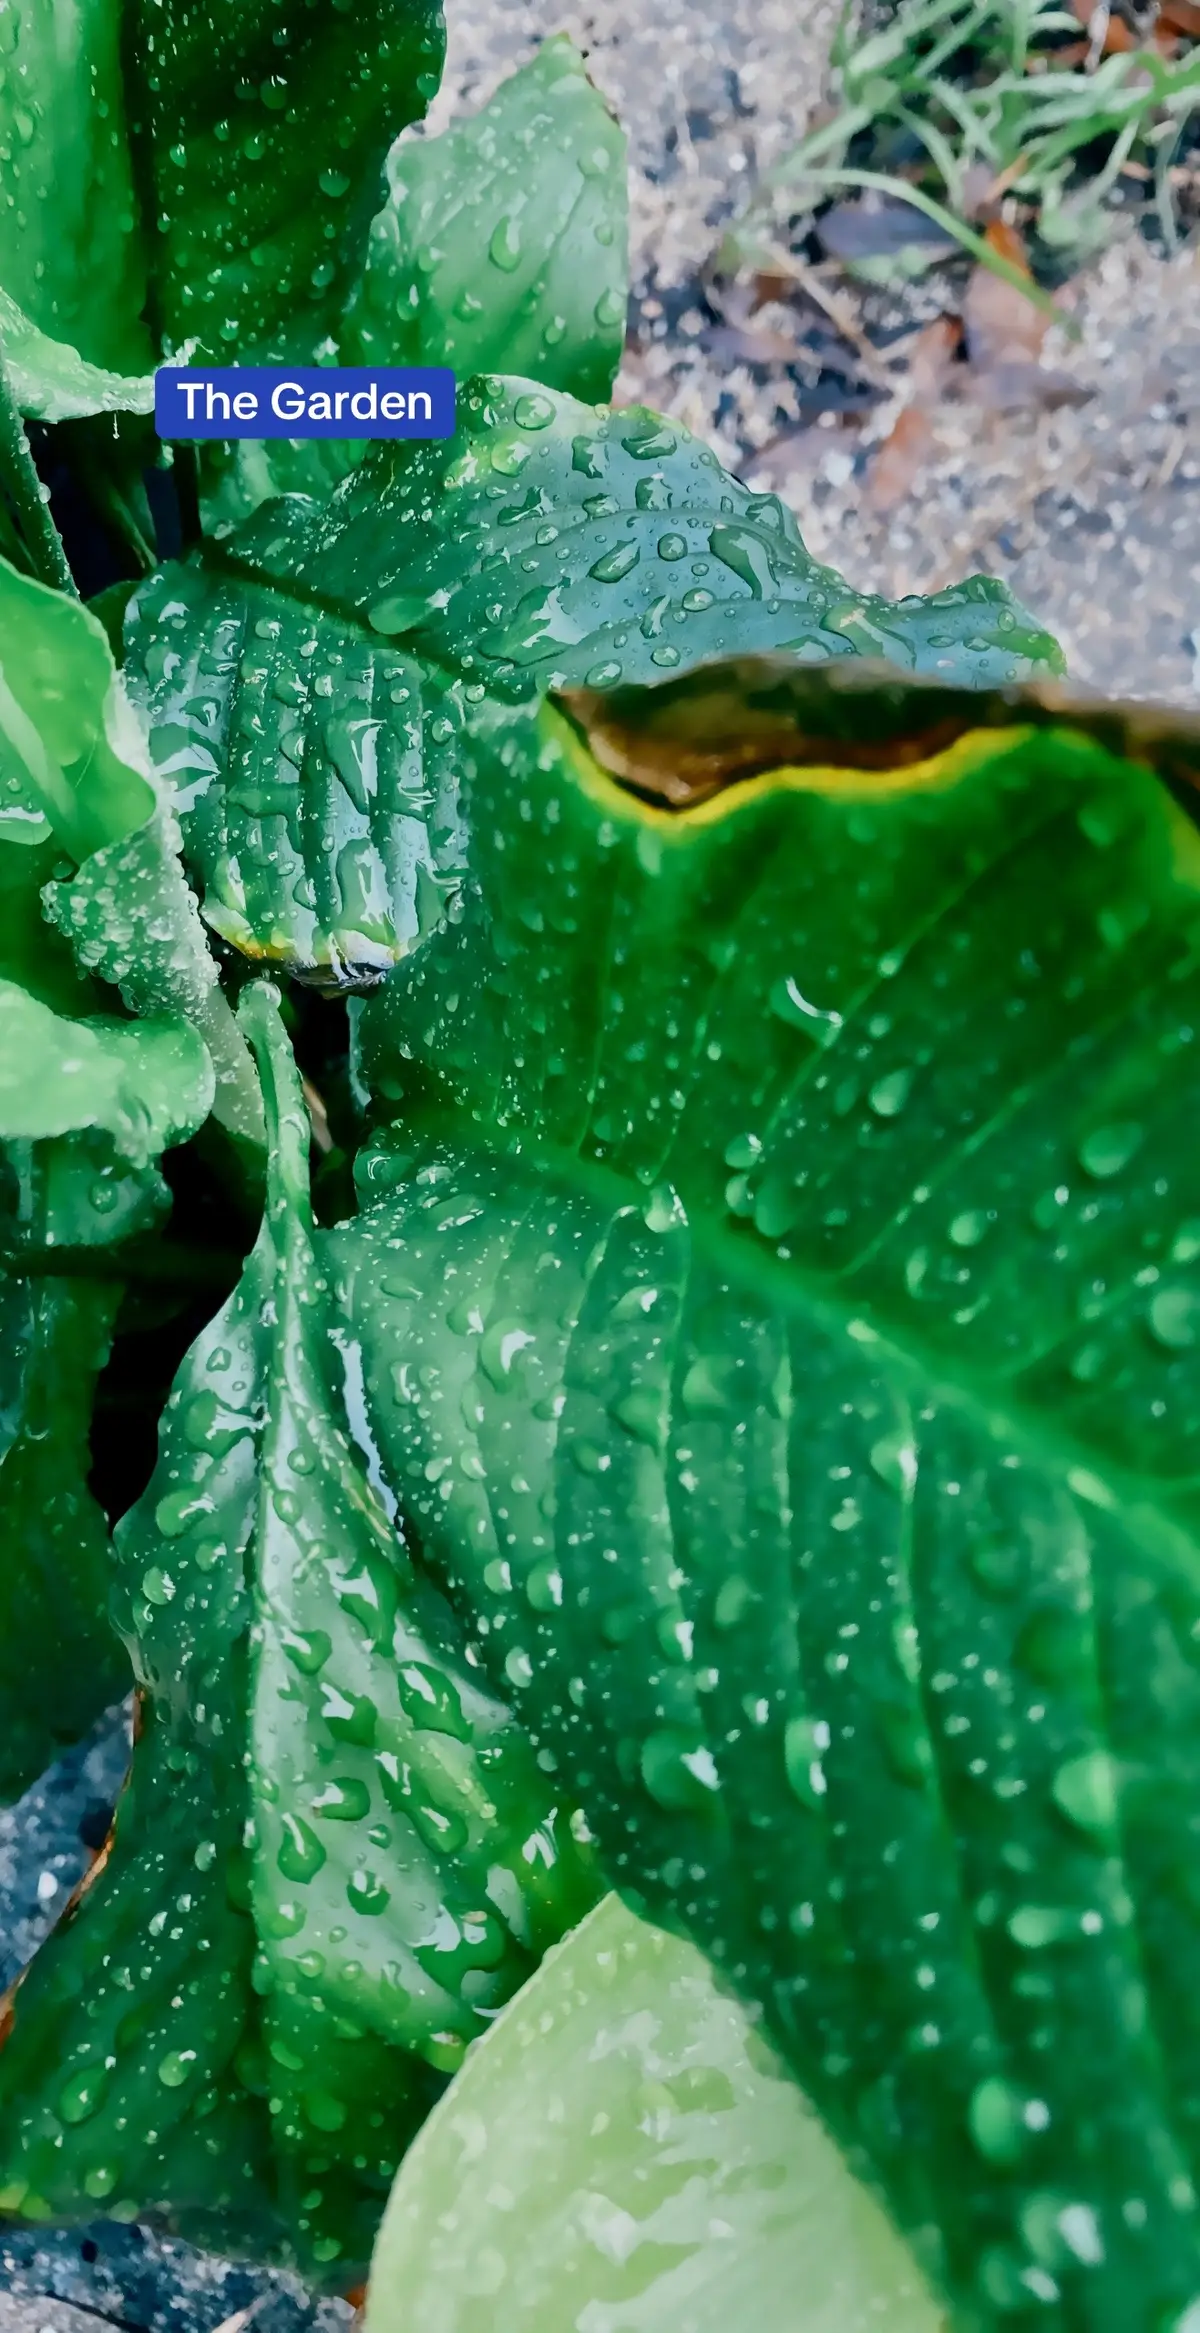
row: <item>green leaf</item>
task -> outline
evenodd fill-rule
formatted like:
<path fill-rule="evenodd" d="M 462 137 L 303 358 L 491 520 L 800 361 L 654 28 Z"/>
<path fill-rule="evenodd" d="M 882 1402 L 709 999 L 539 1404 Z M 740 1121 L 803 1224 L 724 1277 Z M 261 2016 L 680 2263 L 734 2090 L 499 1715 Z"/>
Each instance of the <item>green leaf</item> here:
<path fill-rule="evenodd" d="M 626 144 L 623 132 L 588 77 L 584 61 L 568 34 L 544 42 L 530 63 L 508 78 L 481 112 L 454 122 L 439 137 L 398 141 L 388 159 L 389 199 L 373 223 L 365 268 L 349 309 L 340 349 L 345 362 L 452 366 L 460 378 L 491 370 L 527 376 L 593 403 L 609 396 L 620 361 L 628 295 Z"/>
<path fill-rule="evenodd" d="M 979 683 L 1062 662 L 1055 644 L 1023 615 L 1003 585 L 981 577 L 930 598 L 891 603 L 857 594 L 807 555 L 791 516 L 775 498 L 750 495 L 687 433 L 638 408 L 606 415 L 530 384 L 475 383 L 459 400 L 464 432 L 454 442 L 380 447 L 322 509 L 299 496 L 270 503 L 236 533 L 145 585 L 130 608 L 126 679 L 149 720 L 157 766 L 174 780 L 187 860 L 211 925 L 248 955 L 273 957 L 312 976 L 368 981 L 431 927 L 462 866 L 456 732 L 488 690 L 521 697 L 547 688 L 663 676 L 723 649 L 787 642 L 811 659 L 850 658 L 887 647 L 897 662 Z"/>
<path fill-rule="evenodd" d="M 138 1165 L 194 1132 L 210 1112 L 215 1087 L 211 1063 L 200 1036 L 183 1020 L 130 1023 L 110 1019 L 68 1020 L 52 1011 L 14 983 L 0 979 L 0 1139 L 43 1139 L 90 1126 L 110 1132 L 120 1153 Z"/>
<path fill-rule="evenodd" d="M 328 1286 L 313 1255 L 307 1184 L 308 1122 L 271 989 L 257 986 L 241 1008 L 265 1069 L 273 1158 L 266 1220 L 240 1288 L 188 1354 L 166 1411 L 157 1474 L 118 1532 L 116 1609 L 146 1695 L 145 1723 L 106 1872 L 24 1981 L 0 2067 L 0 2189 L 5 2207 L 33 2218 L 152 2207 L 213 2241 L 290 2249 L 313 2268 L 344 2279 L 365 2260 L 399 2150 L 469 2041 L 594 1892 L 548 1780 L 441 1595 L 415 1574 L 372 1454 L 354 1449 L 343 1419 L 360 1408 L 353 1354 L 331 1335 Z"/>
<path fill-rule="evenodd" d="M 41 331 L 14 300 L 0 287 L 0 347 L 19 410 L 27 416 L 51 423 L 106 412 L 151 413 L 154 405 L 153 374 L 143 373 L 133 377 L 87 362 L 74 347 Z"/>
<path fill-rule="evenodd" d="M 153 349 L 142 318 L 147 286 L 122 77 L 123 11 L 110 0 L 72 0 L 68 7 L 47 8 L 38 0 L 14 0 L 0 24 L 0 144 L 6 153 L 5 203 L 0 212 L 0 285 L 27 321 L 65 351 L 52 359 L 55 371 L 74 373 L 70 360 L 128 375 L 146 374 L 153 362 Z M 36 348 L 35 391 L 46 357 Z"/>
<path fill-rule="evenodd" d="M 940 693 L 889 683 L 861 761 L 825 759 L 807 729 L 820 678 L 799 673 L 789 754 L 786 671 L 749 665 L 722 677 L 750 744 L 768 726 L 778 758 L 691 811 L 659 811 L 612 783 L 558 711 L 511 716 L 474 747 L 464 908 L 367 1006 L 365 1059 L 398 1123 L 360 1163 L 365 1213 L 330 1239 L 380 1462 L 426 1564 L 477 1628 L 480 1651 L 595 1831 L 607 1873 L 704 1948 L 753 2002 L 852 2165 L 877 2184 L 963 2326 L 998 2328 L 1037 2308 L 1046 2327 L 1182 2325 L 1200 2293 L 1200 2056 L 1193 1843 L 1200 1812 L 1200 1230 L 1194 1187 L 1200 975 L 1200 839 L 1151 760 L 1183 787 L 1197 760 L 1186 732 L 1106 715 L 1085 726 L 1037 701 L 946 698 L 952 742 L 925 743 Z M 687 710 L 714 688 L 708 674 L 674 699 L 681 750 L 695 745 Z"/>
<path fill-rule="evenodd" d="M 16 1798 L 65 1747 L 81 1739 L 102 1709 L 129 1689 L 128 1662 L 108 1623 L 109 1553 L 105 1520 L 88 1487 L 90 1418 L 96 1378 L 105 1359 L 121 1289 L 119 1279 L 18 1278 L 0 1276 L 3 1363 L 0 1372 L 0 1525 L 9 1554 L 0 1578 L 0 1799 Z M 8 1161 L 0 1172 L 6 1182 L 13 1169 Z"/>
<path fill-rule="evenodd" d="M 865 2333 L 884 2322 L 892 2333 L 941 2333 L 945 2322 L 911 2257 L 739 2007 L 720 1990 L 694 1948 L 640 1921 L 612 1895 L 550 1956 L 477 2047 L 403 2162 L 376 2247 L 367 2307 L 366 2333 L 490 2333 L 501 2323 L 532 2333 L 636 2321 L 641 2333 L 719 2333 L 752 2323 L 764 2333 Z"/>
<path fill-rule="evenodd" d="M 487 106 L 433 138 L 398 140 L 388 156 L 389 197 L 372 223 L 364 268 L 353 288 L 337 339 L 343 363 L 447 365 L 461 378 L 485 368 L 522 373 L 590 401 L 609 396 L 621 358 L 628 296 L 628 214 L 625 136 L 587 76 L 582 58 L 568 35 L 544 42 L 530 63 L 503 82 Z M 241 519 L 272 494 L 299 491 L 321 498 L 364 457 L 362 441 L 244 441 L 208 464 L 207 520 L 214 528 Z"/>
<path fill-rule="evenodd" d="M 225 939 L 251 957 L 272 958 L 322 985 L 368 984 L 439 920 L 462 859 L 452 745 L 462 708 L 408 656 L 363 628 L 197 561 L 164 570 L 141 589 L 127 619 L 127 672 L 131 690 L 149 717 L 151 751 L 159 777 L 172 787 L 188 862 L 202 890 L 204 919 Z"/>
<path fill-rule="evenodd" d="M 931 596 L 891 602 L 857 592 L 809 556 L 787 508 L 774 496 L 753 494 L 722 470 L 714 453 L 672 422 L 639 407 L 598 411 L 532 383 L 480 378 L 459 393 L 459 435 L 453 440 L 378 446 L 316 516 L 269 506 L 225 551 L 248 568 L 365 621 L 377 633 L 511 698 L 549 689 L 652 681 L 720 655 L 783 647 L 812 661 L 859 655 L 886 656 L 899 667 L 975 684 L 1021 677 L 1037 665 L 1060 671 L 1062 654 L 997 581 L 979 576 Z"/>
<path fill-rule="evenodd" d="M 39 328 L 95 364 L 143 374 L 153 359 L 140 314 L 146 301 L 157 341 L 198 361 L 311 356 L 335 325 L 361 259 L 388 141 L 421 112 L 436 88 L 443 50 L 442 18 L 432 0 L 371 0 L 352 11 L 331 0 L 279 8 L 269 0 L 215 10 L 195 0 L 80 0 L 49 15 L 32 0 L 6 12 L 6 72 L 0 117 L 14 161 L 13 201 L 0 227 L 0 283 Z"/>
<path fill-rule="evenodd" d="M 180 864 L 177 826 L 150 773 L 144 735 L 126 697 L 102 625 L 78 603 L 0 563 L 0 849 L 13 840 L 24 846 L 32 869 L 35 847 L 52 842 L 77 870 L 44 886 L 46 916 L 69 938 L 79 967 L 119 987 L 130 1011 L 155 1015 L 182 1013 L 203 1037 L 217 1074 L 216 1114 L 241 1135 L 254 1139 L 262 1124 L 252 1067 L 221 991 L 195 903 Z"/>

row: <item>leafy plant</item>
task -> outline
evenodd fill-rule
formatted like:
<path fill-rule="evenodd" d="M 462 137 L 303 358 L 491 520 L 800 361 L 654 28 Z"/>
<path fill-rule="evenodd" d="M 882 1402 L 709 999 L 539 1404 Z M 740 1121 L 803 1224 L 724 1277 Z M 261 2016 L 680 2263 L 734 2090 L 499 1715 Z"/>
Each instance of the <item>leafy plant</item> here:
<path fill-rule="evenodd" d="M 0 569 L 0 1130 L 6 1163 L 2 1297 L 13 1325 L 0 1477 L 10 1548 L 0 1680 L 10 1790 L 133 1674 L 140 1730 L 106 1855 L 8 2003 L 0 2075 L 0 2208 L 34 2218 L 151 2211 L 211 2242 L 287 2255 L 334 2284 L 361 2272 L 401 2153 L 450 2084 L 399 2188 L 380 2277 L 442 2278 L 412 2243 L 457 2131 L 529 2123 L 528 2081 L 596 2025 L 588 1972 L 607 1953 L 615 2015 L 659 2021 L 665 2106 L 620 2055 L 563 2112 L 618 2113 L 605 2171 L 631 2221 L 695 2177 L 695 2121 L 673 2166 L 646 2134 L 733 2091 L 748 2154 L 702 2175 L 735 2211 L 734 2291 L 761 2299 L 795 2262 L 760 2206 L 780 2162 L 798 2247 L 830 2181 L 856 2257 L 810 2305 L 906 2308 L 915 2326 L 1184 2329 L 1200 2289 L 1192 1842 L 1199 1612 L 1192 1487 L 1199 1239 L 1188 1178 L 1200 847 L 1183 807 L 1197 758 L 1186 733 L 1081 710 L 1030 677 L 1059 669 L 1055 644 L 990 580 L 891 605 L 811 562 L 784 507 L 748 492 L 674 422 L 583 401 L 612 382 L 624 213 L 615 130 L 568 47 L 555 42 L 467 128 L 392 152 L 387 204 L 367 236 L 372 131 L 352 127 L 364 225 L 292 311 L 220 223 L 227 71 L 263 30 L 242 12 L 207 43 L 188 10 L 171 20 L 170 87 L 185 136 L 180 215 L 145 245 L 160 319 L 232 302 L 243 350 L 314 345 L 475 361 L 454 441 L 311 457 L 258 448 L 208 475 L 204 538 L 94 615 L 78 604 L 9 401 L 13 547 L 64 584 Z M 373 24 L 315 8 L 281 64 L 290 200 L 322 77 L 357 37 L 346 103 L 416 113 L 432 35 L 410 11 L 383 74 Z M 647 2325 L 720 2290 L 692 2217 L 594 2299 L 649 2293 Z M 555 2324 L 584 2300 L 576 2256 L 531 2223 L 520 2302 Z M 468 2255 L 445 2325 L 485 2321 L 491 2244 L 464 2176 Z M 121 1401 L 159 1454 L 109 1465 L 102 1422 Z M 167 99 L 125 86 L 136 185 Z M 755 2018 L 823 2123 L 750 2067 Z M 309 260 L 310 212 L 271 262 L 294 288 Z M 37 330 L 85 315 L 85 289 L 67 274 Z M 569 2200 L 595 2120 L 564 2135 L 561 2195 Z M 628 2227 L 592 2216 L 606 2259 L 636 2259 Z M 80 364 L 126 359 L 79 329 Z M 744 2006 L 718 2005 L 692 1947 Z"/>
<path fill-rule="evenodd" d="M 970 173 L 1028 205 L 1043 244 L 1069 261 L 1094 251 L 1108 231 L 1108 201 L 1127 162 L 1150 177 L 1162 233 L 1172 248 L 1178 239 L 1169 173 L 1182 137 L 1200 109 L 1200 53 L 1186 47 L 1178 57 L 1161 53 L 1151 40 L 1078 57 L 1080 18 L 1051 0 L 901 0 L 864 40 L 845 19 L 834 55 L 840 106 L 770 167 L 726 246 L 726 259 L 750 257 L 783 197 L 797 209 L 843 187 L 862 187 L 889 194 L 921 210 L 983 264 L 1037 300 L 1038 290 L 968 223 L 979 202 L 970 192 Z"/>

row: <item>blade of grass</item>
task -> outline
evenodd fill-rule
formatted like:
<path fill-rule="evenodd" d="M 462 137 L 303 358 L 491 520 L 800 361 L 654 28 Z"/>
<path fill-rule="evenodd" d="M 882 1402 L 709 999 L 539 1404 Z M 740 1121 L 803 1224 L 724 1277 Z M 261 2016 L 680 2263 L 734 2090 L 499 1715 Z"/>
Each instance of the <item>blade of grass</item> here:
<path fill-rule="evenodd" d="M 913 206 L 955 239 L 965 251 L 1019 291 L 1052 320 L 1072 331 L 1071 320 L 1060 310 L 1053 298 L 1029 277 L 995 252 L 985 239 L 919 187 L 887 173 L 847 167 L 806 169 L 804 176 L 811 184 L 837 188 L 853 186 L 880 192 Z"/>

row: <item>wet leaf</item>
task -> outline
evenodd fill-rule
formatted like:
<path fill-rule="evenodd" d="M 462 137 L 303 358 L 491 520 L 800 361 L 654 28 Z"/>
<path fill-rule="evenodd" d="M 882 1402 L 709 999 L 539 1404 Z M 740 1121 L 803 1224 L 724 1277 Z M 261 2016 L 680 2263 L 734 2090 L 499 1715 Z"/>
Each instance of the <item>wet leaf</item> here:
<path fill-rule="evenodd" d="M 977 681 L 1020 676 L 1037 663 L 1060 669 L 1060 653 L 996 581 L 979 577 L 929 598 L 890 602 L 851 591 L 840 576 L 811 559 L 786 508 L 772 495 L 754 495 L 722 470 L 714 454 L 676 424 L 639 407 L 597 411 L 532 384 L 484 378 L 460 393 L 460 434 L 454 441 L 379 447 L 320 513 L 268 509 L 226 553 L 248 572 L 276 576 L 293 593 L 310 593 L 448 670 L 513 699 L 551 688 L 653 680 L 716 655 L 779 646 L 811 660 L 884 653 L 901 666 Z"/>
<path fill-rule="evenodd" d="M 154 361 L 141 310 L 147 303 L 155 343 L 201 362 L 311 356 L 339 318 L 350 282 L 359 268 L 388 140 L 421 113 L 436 88 L 444 44 L 443 20 L 431 0 L 371 0 L 352 11 L 331 1 L 214 9 L 198 0 L 79 1 L 49 14 L 33 0 L 6 10 L 0 114 L 14 198 L 0 225 L 0 284 L 38 328 L 91 364 L 141 375 Z"/>
<path fill-rule="evenodd" d="M 906 759 L 907 729 L 939 695 L 892 679 L 852 713 L 895 753 L 768 766 L 691 811 L 656 810 L 609 781 L 555 709 L 509 715 L 473 744 L 465 908 L 366 1007 L 363 1064 L 394 1124 L 360 1159 L 361 1217 L 329 1238 L 380 1461 L 427 1567 L 477 1627 L 482 1661 L 581 1801 L 607 1872 L 658 1918 L 690 1935 L 753 2003 L 850 2163 L 878 2185 L 958 2320 L 999 2329 L 1034 2296 L 1046 2326 L 1176 2324 L 1200 2290 L 1200 2056 L 1191 1842 L 1200 1798 L 1200 1516 L 1196 1513 L 1200 1250 L 1192 1192 L 1195 1028 L 1200 1024 L 1200 842 L 1148 755 L 1182 785 L 1197 745 L 1019 700 L 952 698 L 954 741 Z M 723 678 L 757 721 L 783 682 L 748 663 Z M 686 745 L 688 687 L 671 700 Z"/>
<path fill-rule="evenodd" d="M 594 403 L 610 394 L 623 347 L 628 289 L 626 147 L 624 134 L 590 81 L 578 49 L 565 33 L 543 43 L 532 61 L 503 82 L 487 106 L 431 139 L 400 141 L 388 157 L 389 199 L 373 223 L 365 268 L 341 340 L 345 362 L 452 365 L 460 378 L 491 369 L 524 375 Z"/>
<path fill-rule="evenodd" d="M 153 376 L 147 372 L 133 377 L 88 363 L 74 347 L 41 331 L 6 293 L 0 288 L 0 349 L 19 412 L 50 423 L 105 412 L 152 412 L 154 400 Z"/>
<path fill-rule="evenodd" d="M 145 1694 L 145 1720 L 106 1869 L 21 1985 L 0 2069 L 0 2181 L 7 2208 L 35 2217 L 152 2207 L 213 2242 L 289 2249 L 318 2274 L 342 2282 L 365 2257 L 399 2151 L 472 2038 L 594 1892 L 557 1795 L 447 1602 L 413 1567 L 370 1446 L 355 1449 L 347 1416 L 361 1416 L 356 1355 L 335 1330 L 327 1281 L 313 1252 L 307 1183 L 308 1122 L 271 989 L 261 986 L 241 1008 L 267 1074 L 272 1166 L 265 1224 L 239 1290 L 190 1351 L 168 1403 L 155 1478 L 117 1534 L 115 1607 Z"/>
<path fill-rule="evenodd" d="M 131 1012 L 184 1015 L 202 1036 L 217 1072 L 215 1110 L 237 1132 L 253 1138 L 260 1123 L 256 1088 L 245 1048 L 235 1029 L 178 856 L 178 830 L 168 803 L 150 774 L 144 734 L 127 700 L 102 624 L 78 603 L 21 575 L 0 560 L 0 852 L 13 845 L 22 855 L 3 879 L 3 888 L 24 891 L 27 920 L 33 877 L 39 875 L 45 916 L 69 939 L 78 967 L 119 988 Z M 54 881 L 38 851 L 50 843 Z"/>
<path fill-rule="evenodd" d="M 885 2321 L 891 2333 L 944 2333 L 944 2320 L 906 2249 L 846 2166 L 815 2116 L 693 1947 L 641 1921 L 611 1896 L 549 1958 L 481 2042 L 404 2161 L 376 2247 L 366 2319 L 368 2333 L 398 2333 L 417 2322 L 425 2333 L 490 2333 L 500 2321 L 534 2333 L 581 2322 L 609 2329 L 634 2304 L 641 2333 L 717 2333 L 752 2321 L 766 2333 L 868 2333 Z"/>
<path fill-rule="evenodd" d="M 206 922 L 245 955 L 277 959 L 323 986 L 368 985 L 440 918 L 461 864 L 454 748 L 463 706 L 414 659 L 366 629 L 200 562 L 166 569 L 141 590 L 127 620 L 127 679 L 149 718 L 151 751 L 159 778 L 171 786 L 188 862 L 201 888 Z"/>
<path fill-rule="evenodd" d="M 127 615 L 126 681 L 149 718 L 156 766 L 173 781 L 186 854 L 210 924 L 247 955 L 274 957 L 326 985 L 367 985 L 436 924 L 461 875 L 464 848 L 458 809 L 460 730 L 489 691 L 513 698 L 563 686 L 658 678 L 726 649 L 781 642 L 814 661 L 887 651 L 898 661 L 974 681 L 1011 678 L 1060 654 L 997 582 L 981 577 L 930 598 L 890 602 L 857 593 L 809 556 L 783 503 L 740 486 L 689 433 L 640 407 L 600 412 L 532 383 L 483 380 L 461 394 L 462 432 L 453 442 L 379 446 L 324 507 L 298 495 L 267 504 L 239 530 L 142 587 Z"/>

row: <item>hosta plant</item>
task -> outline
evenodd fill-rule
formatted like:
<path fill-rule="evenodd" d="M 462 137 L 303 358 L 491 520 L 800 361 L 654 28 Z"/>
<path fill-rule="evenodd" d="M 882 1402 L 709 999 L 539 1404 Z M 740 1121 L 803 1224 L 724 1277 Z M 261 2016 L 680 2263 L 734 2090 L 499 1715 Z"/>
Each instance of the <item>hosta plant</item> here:
<path fill-rule="evenodd" d="M 361 2278 L 395 2177 L 368 2311 L 373 2333 L 784 2327 L 806 2333 L 1195 2333 L 1200 2307 L 1200 2033 L 1196 1997 L 1200 1582 L 1195 1491 L 1200 1238 L 1190 1060 L 1200 1020 L 1200 848 L 1191 811 L 1200 746 L 1185 724 L 1080 705 L 1057 690 L 1055 645 L 993 581 L 888 604 L 811 561 L 784 506 L 747 490 L 674 421 L 606 402 L 619 354 L 625 209 L 620 135 L 569 44 L 553 41 L 470 122 L 384 149 L 432 92 L 438 28 L 416 7 L 201 10 L 78 10 L 50 43 L 36 10 L 13 10 L 3 100 L 32 124 L 0 230 L 6 562 L 0 572 L 0 1131 L 4 1156 L 1 1735 L 8 1795 L 132 1684 L 137 1742 L 110 1839 L 77 1899 L 3 2007 L 0 2210 L 34 2219 L 153 2215 L 209 2244 L 288 2258 L 342 2290 Z M 185 554 L 144 568 L 145 367 L 190 347 L 206 354 L 451 361 L 463 375 L 452 443 L 241 449 L 173 476 Z M 79 604 L 19 413 L 53 476 L 78 475 L 130 560 L 94 610 Z M 39 269 L 34 244 L 58 157 L 64 224 Z"/>

